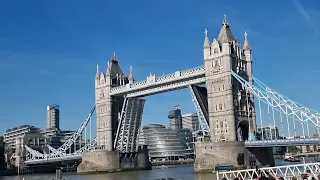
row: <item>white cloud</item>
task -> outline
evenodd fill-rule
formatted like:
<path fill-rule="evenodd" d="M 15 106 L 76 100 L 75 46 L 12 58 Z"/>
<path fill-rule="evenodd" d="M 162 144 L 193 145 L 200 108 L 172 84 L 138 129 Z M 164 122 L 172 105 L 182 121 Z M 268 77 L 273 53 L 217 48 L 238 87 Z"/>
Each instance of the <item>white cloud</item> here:
<path fill-rule="evenodd" d="M 296 10 L 302 17 L 308 25 L 309 27 L 313 29 L 314 33 L 315 37 L 318 31 L 318 29 L 315 23 L 315 22 L 306 8 L 301 4 L 299 0 L 293 0 L 293 4 Z"/>

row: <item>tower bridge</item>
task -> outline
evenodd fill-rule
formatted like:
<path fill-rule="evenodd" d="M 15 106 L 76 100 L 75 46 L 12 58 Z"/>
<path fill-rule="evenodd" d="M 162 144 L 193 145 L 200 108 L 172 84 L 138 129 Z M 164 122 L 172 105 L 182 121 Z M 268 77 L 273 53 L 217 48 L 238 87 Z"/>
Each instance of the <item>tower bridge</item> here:
<path fill-rule="evenodd" d="M 139 129 L 141 129 L 142 116 L 145 103 L 144 97 L 189 87 L 202 130 L 207 136 L 204 141 L 196 143 L 196 160 L 194 165 L 195 171 L 213 170 L 216 166 L 227 165 L 232 165 L 236 168 L 243 168 L 250 165 L 249 158 L 255 156 L 257 165 L 261 166 L 274 164 L 271 147 L 278 146 L 313 145 L 319 144 L 319 138 L 312 138 L 309 133 L 312 128 L 319 133 L 320 117 L 319 113 L 289 99 L 270 88 L 253 76 L 252 52 L 247 33 L 244 34 L 244 41 L 243 45 L 234 37 L 228 21 L 225 16 L 218 37 L 211 42 L 208 37 L 208 33 L 206 29 L 203 48 L 204 66 L 174 72 L 160 77 L 150 74 L 145 80 L 135 81 L 132 66 L 128 77 L 123 73 L 115 53 L 108 65 L 107 69 L 104 73 L 97 65 L 95 80 L 95 103 L 94 107 L 82 125 L 70 139 L 58 149 L 49 148 L 51 153 L 46 154 L 32 149 L 26 146 L 23 148 L 28 155 L 25 165 L 52 161 L 82 158 L 82 162 L 78 168 L 79 172 L 111 171 L 115 169 L 138 168 L 148 168 L 148 154 L 146 149 L 138 146 Z M 274 139 L 265 139 L 264 131 L 259 132 L 257 128 L 264 125 L 266 117 L 262 114 L 267 112 L 268 116 L 267 121 L 274 126 L 281 123 L 281 135 L 285 130 L 288 135 L 297 133 L 297 126 L 301 125 L 302 135 L 309 138 L 303 139 L 278 139 L 279 134 L 274 134 Z M 91 122 L 92 112 L 96 111 L 97 132 L 96 136 L 90 136 L 90 142 L 72 154 L 66 152 L 77 140 L 82 138 Z M 201 83 L 207 87 L 200 87 Z M 263 105 L 268 109 L 263 110 Z"/>

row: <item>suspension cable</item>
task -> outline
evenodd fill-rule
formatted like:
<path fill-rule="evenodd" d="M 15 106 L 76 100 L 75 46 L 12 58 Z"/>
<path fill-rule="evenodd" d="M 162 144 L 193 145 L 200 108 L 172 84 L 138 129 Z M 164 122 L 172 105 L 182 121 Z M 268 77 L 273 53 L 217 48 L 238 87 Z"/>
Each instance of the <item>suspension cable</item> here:
<path fill-rule="evenodd" d="M 290 133 L 290 126 L 288 114 L 288 108 L 286 105 L 286 115 L 287 123 L 287 127 L 289 138 L 291 136 Z"/>
<path fill-rule="evenodd" d="M 294 130 L 294 136 L 296 137 L 297 136 L 296 131 L 296 125 L 294 117 L 294 115 L 292 115 L 293 126 Z"/>
<path fill-rule="evenodd" d="M 251 138 L 251 131 L 252 129 L 251 124 L 251 120 L 249 116 L 249 106 L 248 93 L 247 89 L 245 89 L 246 95 L 246 102 L 247 112 L 247 116 L 249 124 L 248 139 L 250 142 Z"/>
<path fill-rule="evenodd" d="M 276 122 L 274 110 L 274 107 L 272 107 L 272 111 L 273 121 L 274 128 L 275 140 L 277 140 L 278 133 L 277 135 L 277 133 Z M 273 103 L 272 102 L 272 104 L 273 104 Z"/>
<path fill-rule="evenodd" d="M 286 137 L 284 136 L 284 132 L 283 121 L 282 114 L 280 111 L 280 115 L 281 127 L 281 134 L 282 138 Z"/>
<path fill-rule="evenodd" d="M 302 120 L 301 124 L 302 128 L 302 132 L 304 139 L 305 137 L 305 133 L 304 126 L 304 122 Z M 303 118 L 301 113 L 301 120 Z"/>
<path fill-rule="evenodd" d="M 261 101 L 259 97 L 258 100 L 259 107 L 260 121 L 260 127 L 262 138 L 263 141 L 264 139 L 264 134 L 263 123 L 262 116 L 261 105 Z"/>
<path fill-rule="evenodd" d="M 81 141 L 83 137 L 83 133 L 82 132 L 80 136 L 79 137 L 79 141 L 78 139 L 79 143 L 79 149 L 81 149 Z"/>
<path fill-rule="evenodd" d="M 269 131 L 271 140 L 273 140 L 273 138 L 272 133 L 273 135 L 271 128 L 272 130 L 271 125 L 271 120 L 270 111 L 270 107 L 268 104 L 268 113 L 269 127 Z"/>
<path fill-rule="evenodd" d="M 85 128 L 85 134 L 84 139 L 85 143 L 84 141 L 85 147 L 87 144 L 87 136 L 86 129 L 88 128 Z"/>
<path fill-rule="evenodd" d="M 90 129 L 89 130 L 90 135 L 89 133 L 90 138 L 90 143 L 92 140 L 92 120 L 90 118 L 89 127 Z"/>

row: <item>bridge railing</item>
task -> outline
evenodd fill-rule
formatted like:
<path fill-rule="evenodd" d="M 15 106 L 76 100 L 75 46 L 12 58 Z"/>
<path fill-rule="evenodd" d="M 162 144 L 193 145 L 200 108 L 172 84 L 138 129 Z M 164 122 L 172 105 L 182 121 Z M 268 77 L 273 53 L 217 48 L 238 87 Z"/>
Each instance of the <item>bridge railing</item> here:
<path fill-rule="evenodd" d="M 147 79 L 142 81 L 136 82 L 132 84 L 129 84 L 121 86 L 115 87 L 111 89 L 111 94 L 114 95 L 119 93 L 126 92 L 129 90 L 133 90 L 147 87 L 151 85 L 154 85 L 161 84 L 169 82 L 173 80 L 177 80 L 186 78 L 194 76 L 203 74 L 204 76 L 205 71 L 204 66 L 200 66 L 202 67 L 198 67 L 181 71 L 176 71 L 175 73 L 171 73 L 163 76 L 157 77 L 154 75 L 150 74 L 147 78 Z"/>
<path fill-rule="evenodd" d="M 221 171 L 216 172 L 216 174 L 217 180 L 222 180 L 220 179 L 225 178 L 228 180 L 233 180 L 236 178 L 243 179 L 241 180 L 256 179 L 262 176 L 269 177 L 273 175 L 273 176 L 282 177 L 289 180 L 293 177 L 298 177 L 296 178 L 301 179 L 301 176 L 306 173 L 307 170 L 310 170 L 311 173 L 314 178 L 318 180 L 317 175 L 319 174 L 320 170 L 320 162 L 316 162 L 318 163 L 313 163 L 299 164 L 284 166 L 268 167 L 257 169 L 250 169 L 231 171 Z"/>
<path fill-rule="evenodd" d="M 261 147 L 262 146 L 274 146 L 291 145 L 320 145 L 320 138 L 303 138 L 301 139 L 285 139 L 267 140 L 262 140 L 250 141 L 246 141 L 245 144 L 247 147 L 252 146 L 252 147 L 257 146 Z"/>

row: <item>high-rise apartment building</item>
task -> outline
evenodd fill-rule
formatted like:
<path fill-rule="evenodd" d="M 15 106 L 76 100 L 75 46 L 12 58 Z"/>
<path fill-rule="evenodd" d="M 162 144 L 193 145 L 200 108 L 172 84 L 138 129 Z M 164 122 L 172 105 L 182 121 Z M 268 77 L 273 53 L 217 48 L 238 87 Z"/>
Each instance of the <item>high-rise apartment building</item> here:
<path fill-rule="evenodd" d="M 174 110 L 172 110 L 170 111 L 168 116 L 169 120 L 170 128 L 173 129 L 182 129 L 182 121 L 181 110 L 179 106 L 175 106 Z"/>
<path fill-rule="evenodd" d="M 56 104 L 47 106 L 47 129 L 60 129 L 60 116 L 59 105 L 54 105 Z"/>
<path fill-rule="evenodd" d="M 199 130 L 199 124 L 198 117 L 197 113 L 190 113 L 186 114 L 183 114 L 182 117 L 182 127 L 185 129 L 190 129 L 191 131 L 195 131 Z"/>

